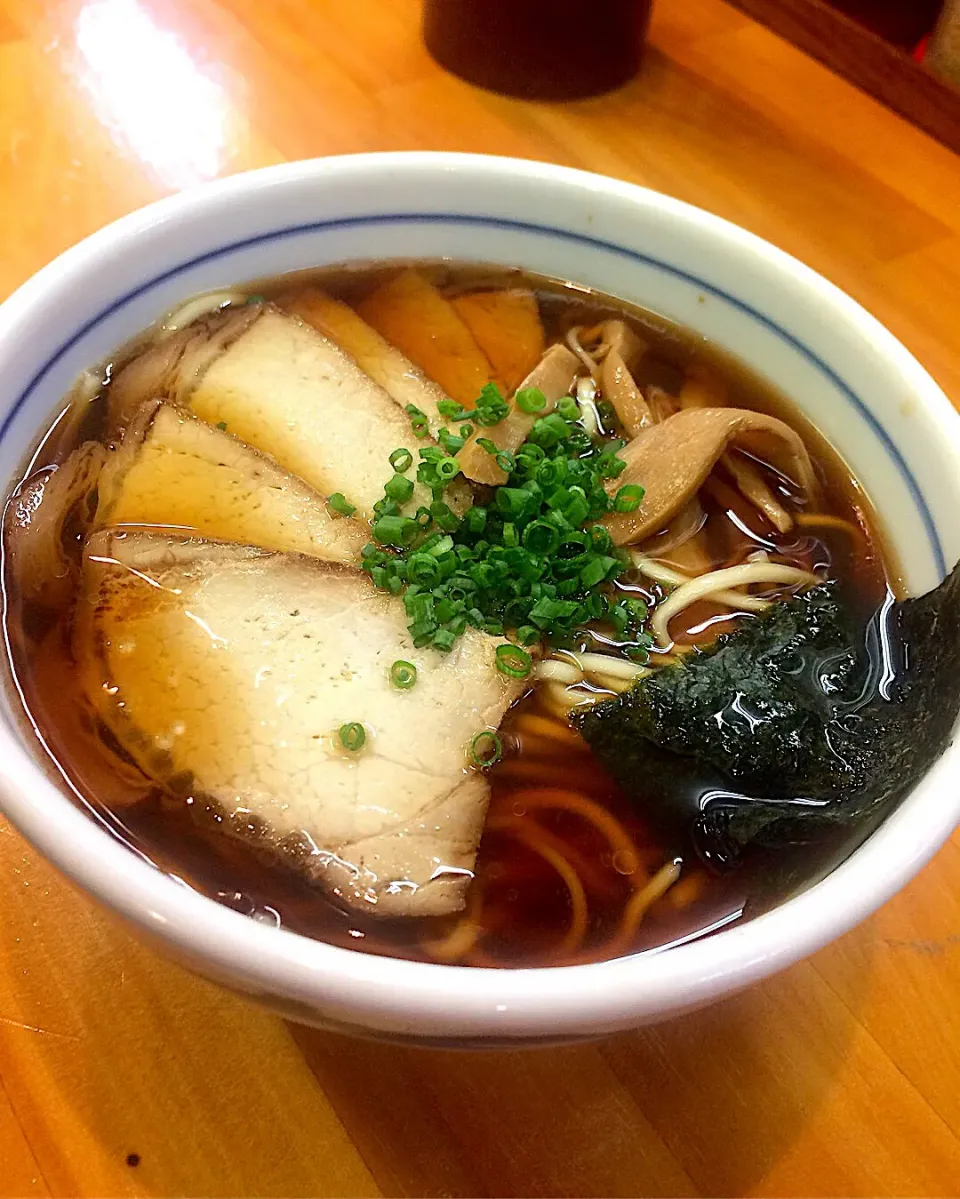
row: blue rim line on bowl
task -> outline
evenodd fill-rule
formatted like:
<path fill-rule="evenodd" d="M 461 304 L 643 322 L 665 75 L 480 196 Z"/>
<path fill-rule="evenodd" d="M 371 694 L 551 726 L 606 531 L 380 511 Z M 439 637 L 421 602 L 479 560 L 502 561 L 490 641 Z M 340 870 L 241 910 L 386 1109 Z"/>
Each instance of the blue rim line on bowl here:
<path fill-rule="evenodd" d="M 589 245 L 657 269 L 693 284 L 700 290 L 721 299 L 760 323 L 797 351 L 839 389 L 875 433 L 909 489 L 923 522 L 940 577 L 945 577 L 948 571 L 945 553 L 923 492 L 892 437 L 856 392 L 809 347 L 765 314 L 722 289 L 689 272 L 653 257 L 609 241 L 557 227 L 516 220 L 443 212 L 349 216 L 287 227 L 229 243 L 185 261 L 118 297 L 69 336 L 40 368 L 14 402 L 0 427 L 0 439 L 4 436 L 20 410 L 47 374 L 76 343 L 102 321 L 131 301 L 163 283 L 196 266 L 248 247 L 313 232 L 370 225 L 441 223 L 476 225 L 507 229 Z"/>

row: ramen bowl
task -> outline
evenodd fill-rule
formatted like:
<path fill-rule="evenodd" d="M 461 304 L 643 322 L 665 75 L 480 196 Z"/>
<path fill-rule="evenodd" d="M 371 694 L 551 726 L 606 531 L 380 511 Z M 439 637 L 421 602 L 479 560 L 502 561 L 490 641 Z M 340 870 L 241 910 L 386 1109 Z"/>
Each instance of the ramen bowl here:
<path fill-rule="evenodd" d="M 739 228 L 670 198 L 606 178 L 542 164 L 476 156 L 416 153 L 355 156 L 295 163 L 242 175 L 154 204 L 103 229 L 50 264 L 0 307 L 0 369 L 6 384 L 0 407 L 0 473 L 10 485 L 76 377 L 187 296 L 293 270 L 361 259 L 437 258 L 498 264 L 573 281 L 661 314 L 726 349 L 781 390 L 837 449 L 876 506 L 907 595 L 922 595 L 942 581 L 960 556 L 960 419 L 937 386 L 901 344 L 851 299 L 799 262 Z M 546 969 L 477 969 L 400 960 L 334 947 L 249 918 L 190 890 L 134 853 L 71 797 L 8 685 L 0 719 L 0 801 L 11 822 L 70 879 L 190 967 L 298 1021 L 374 1035 L 462 1044 L 525 1044 L 596 1036 L 676 1015 L 730 994 L 808 955 L 854 926 L 898 891 L 942 845 L 960 818 L 957 747 L 952 744 L 920 783 L 855 852 L 821 881 L 766 913 L 683 944 L 594 964 Z"/>

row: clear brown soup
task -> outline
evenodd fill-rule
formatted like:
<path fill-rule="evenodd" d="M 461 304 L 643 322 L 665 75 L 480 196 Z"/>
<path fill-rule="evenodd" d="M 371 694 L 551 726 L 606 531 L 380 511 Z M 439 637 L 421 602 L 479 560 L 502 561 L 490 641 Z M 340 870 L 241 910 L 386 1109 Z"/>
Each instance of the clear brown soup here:
<path fill-rule="evenodd" d="M 850 841 L 805 851 L 783 884 L 780 868 L 757 855 L 736 873 L 715 873 L 690 856 L 686 843 L 658 838 L 637 803 L 628 801 L 537 687 L 512 707 L 501 730 L 505 757 L 488 772 L 493 794 L 466 912 L 474 930 L 464 937 L 464 916 L 389 922 L 342 911 L 324 894 L 251 845 L 223 834 L 220 815 L 212 806 L 169 795 L 132 767 L 118 767 L 118 759 L 86 716 L 70 651 L 72 602 L 53 612 L 23 604 L 10 575 L 4 578 L 6 635 L 13 672 L 30 726 L 50 757 L 50 772 L 67 785 L 78 803 L 132 850 L 200 892 L 240 912 L 336 945 L 398 957 L 487 966 L 528 966 L 590 961 L 687 941 L 750 916 L 827 873 L 853 847 Z M 637 384 L 675 394 L 691 365 L 721 381 L 729 404 L 781 417 L 804 437 L 823 486 L 821 511 L 837 521 L 778 533 L 730 486 L 717 482 L 701 496 L 707 520 L 703 535 L 715 566 L 732 564 L 757 548 L 841 581 L 865 612 L 874 612 L 895 584 L 867 502 L 844 464 L 781 395 L 718 348 L 654 315 L 576 286 L 495 268 L 417 263 L 448 295 L 480 288 L 521 286 L 535 290 L 549 345 L 575 326 L 590 326 L 610 316 L 626 319 L 652 346 L 638 370 Z M 651 908 L 635 930 L 623 921 L 634 887 L 624 868 L 623 842 L 631 845 L 651 874 L 673 859 L 681 862 L 680 878 Z M 106 384 L 78 421 L 60 421 L 43 440 L 33 471 L 62 460 L 83 440 L 103 437 Z M 316 282 L 347 302 L 362 296 L 395 265 L 306 272 L 296 280 Z M 706 600 L 689 609 L 677 643 L 708 640 L 733 628 L 740 614 Z M 586 926 L 576 947 L 570 950 L 571 892 L 557 859 L 578 876 L 587 904 Z M 631 576 L 617 585 L 655 602 L 660 596 L 657 585 Z M 290 275 L 240 289 L 266 296 L 291 287 Z M 783 480 L 777 481 L 783 495 L 795 502 Z"/>

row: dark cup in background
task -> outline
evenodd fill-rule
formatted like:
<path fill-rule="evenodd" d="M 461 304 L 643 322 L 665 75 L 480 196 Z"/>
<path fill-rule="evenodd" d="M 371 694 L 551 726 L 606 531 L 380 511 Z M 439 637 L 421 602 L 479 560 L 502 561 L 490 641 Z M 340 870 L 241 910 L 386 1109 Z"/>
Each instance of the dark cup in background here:
<path fill-rule="evenodd" d="M 627 82 L 637 72 L 652 0 L 424 0 L 423 21 L 424 39 L 429 52 L 440 65 L 469 82 L 500 93 L 530 99 L 568 100 L 601 94 Z"/>

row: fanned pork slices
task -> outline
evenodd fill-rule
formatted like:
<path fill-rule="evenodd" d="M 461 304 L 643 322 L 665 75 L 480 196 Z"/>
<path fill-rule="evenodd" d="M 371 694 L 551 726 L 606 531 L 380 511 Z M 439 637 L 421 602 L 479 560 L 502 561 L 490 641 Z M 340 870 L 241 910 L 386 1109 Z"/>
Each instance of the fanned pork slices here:
<path fill-rule="evenodd" d="M 426 278 L 417 271 L 407 268 L 378 287 L 356 306 L 360 317 L 416 364 L 452 398 L 471 409 L 483 387 L 490 382 L 499 382 L 489 360 L 482 351 L 470 329 L 447 298 Z"/>
<path fill-rule="evenodd" d="M 169 405 L 155 401 L 145 404 L 129 424 L 119 449 L 110 456 L 100 476 L 96 524 L 169 526 L 208 537 L 269 549 L 301 552 L 330 561 L 356 563 L 370 532 L 360 521 L 333 515 L 322 496 L 262 454 L 223 431 Z"/>
<path fill-rule="evenodd" d="M 157 343 L 120 372 L 111 390 L 113 427 L 122 429 L 145 400 L 166 398 L 190 410 L 203 421 L 222 428 L 271 457 L 322 494 L 342 493 L 366 520 L 373 517 L 373 505 L 383 497 L 383 486 L 394 474 L 388 458 L 396 448 L 407 448 L 417 461 L 419 449 L 433 441 L 415 437 L 409 416 L 338 345 L 298 318 L 268 305 L 227 312 L 200 321 Z M 448 502 L 456 510 L 469 506 L 469 490 L 465 485 L 450 490 Z M 414 494 L 416 505 L 431 503 L 431 492 L 417 483 Z"/>
<path fill-rule="evenodd" d="M 443 390 L 431 380 L 412 362 L 345 303 L 314 287 L 306 287 L 279 297 L 277 303 L 282 310 L 303 320 L 339 346 L 403 409 L 412 404 L 424 413 L 433 437 L 448 424 L 439 416 L 438 403 L 448 398 Z"/>
<path fill-rule="evenodd" d="M 148 773 L 175 792 L 217 805 L 227 827 L 256 836 L 352 907 L 384 916 L 442 914 L 462 908 L 489 797 L 486 779 L 466 766 L 471 739 L 481 730 L 494 729 L 524 684 L 508 681 L 495 669 L 498 640 L 468 628 L 449 655 L 412 648 L 402 603 L 378 593 L 360 571 L 306 557 L 168 536 L 101 530 L 88 543 L 74 637 L 86 695 L 118 744 Z M 389 680 L 390 667 L 399 658 L 417 665 L 417 686 L 400 691 Z M 357 753 L 343 749 L 337 733 L 341 725 L 362 723 L 367 741 Z"/>

